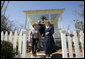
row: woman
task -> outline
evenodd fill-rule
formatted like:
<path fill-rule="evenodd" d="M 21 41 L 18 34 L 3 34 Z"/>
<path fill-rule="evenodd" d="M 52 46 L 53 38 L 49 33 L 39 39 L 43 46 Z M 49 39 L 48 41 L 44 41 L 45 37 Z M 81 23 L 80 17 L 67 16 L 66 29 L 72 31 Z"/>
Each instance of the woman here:
<path fill-rule="evenodd" d="M 54 29 L 51 25 L 49 21 L 46 22 L 45 35 L 45 40 L 44 45 L 46 57 L 47 58 L 51 57 L 50 56 L 50 54 L 54 53 L 56 51 L 55 46 L 54 40 L 53 37 Z"/>

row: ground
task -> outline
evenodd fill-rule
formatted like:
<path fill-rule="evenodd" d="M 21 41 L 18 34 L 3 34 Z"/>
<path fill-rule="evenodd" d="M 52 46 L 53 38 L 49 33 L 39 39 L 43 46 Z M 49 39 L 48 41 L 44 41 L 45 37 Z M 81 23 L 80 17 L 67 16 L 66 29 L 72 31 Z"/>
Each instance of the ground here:
<path fill-rule="evenodd" d="M 46 56 L 44 52 L 45 51 L 41 51 L 37 52 L 37 57 L 33 57 L 31 50 L 30 53 L 29 51 L 26 55 L 26 58 L 46 58 Z M 52 54 L 51 58 L 62 58 L 62 50 L 60 49 L 58 50 L 56 50 L 56 52 Z M 75 51 L 73 47 L 73 55 L 75 59 Z M 80 48 L 80 54 L 82 58 L 82 50 Z M 67 48 L 67 52 L 68 54 L 68 50 Z"/>

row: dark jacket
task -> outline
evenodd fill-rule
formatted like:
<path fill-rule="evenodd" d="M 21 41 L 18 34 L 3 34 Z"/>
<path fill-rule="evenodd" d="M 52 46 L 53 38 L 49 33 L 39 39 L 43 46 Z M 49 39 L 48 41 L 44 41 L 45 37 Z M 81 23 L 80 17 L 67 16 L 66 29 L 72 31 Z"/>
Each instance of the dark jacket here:
<path fill-rule="evenodd" d="M 40 34 L 44 34 L 45 32 L 45 26 L 42 24 L 38 24 L 38 29 L 40 33 Z"/>

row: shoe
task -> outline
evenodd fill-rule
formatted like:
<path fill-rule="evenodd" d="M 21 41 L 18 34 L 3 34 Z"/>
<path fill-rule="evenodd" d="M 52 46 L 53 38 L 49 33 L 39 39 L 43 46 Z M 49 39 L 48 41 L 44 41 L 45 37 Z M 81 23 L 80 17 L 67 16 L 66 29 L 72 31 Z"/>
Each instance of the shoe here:
<path fill-rule="evenodd" d="M 48 58 L 52 58 L 50 57 L 52 56 L 48 57 Z"/>
<path fill-rule="evenodd" d="M 49 58 L 47 55 L 46 58 Z"/>
<path fill-rule="evenodd" d="M 35 56 L 31 55 L 31 58 L 35 58 Z"/>
<path fill-rule="evenodd" d="M 37 51 L 38 52 L 41 50 L 38 48 Z"/>
<path fill-rule="evenodd" d="M 36 53 L 35 55 L 34 53 L 33 56 L 37 57 Z"/>
<path fill-rule="evenodd" d="M 40 46 L 43 47 L 43 45 Z"/>
<path fill-rule="evenodd" d="M 50 54 L 50 57 L 52 57 L 52 54 Z"/>

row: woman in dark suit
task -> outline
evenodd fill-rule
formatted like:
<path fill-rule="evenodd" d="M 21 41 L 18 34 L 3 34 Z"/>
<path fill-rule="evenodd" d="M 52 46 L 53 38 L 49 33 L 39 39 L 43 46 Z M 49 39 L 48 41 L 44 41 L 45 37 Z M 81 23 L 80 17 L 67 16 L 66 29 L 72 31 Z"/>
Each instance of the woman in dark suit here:
<path fill-rule="evenodd" d="M 46 23 L 45 34 L 45 38 L 44 45 L 46 57 L 47 58 L 51 57 L 50 56 L 50 54 L 54 53 L 56 51 L 55 47 L 54 38 L 53 40 L 54 27 L 51 26 L 49 21 L 47 21 Z"/>

